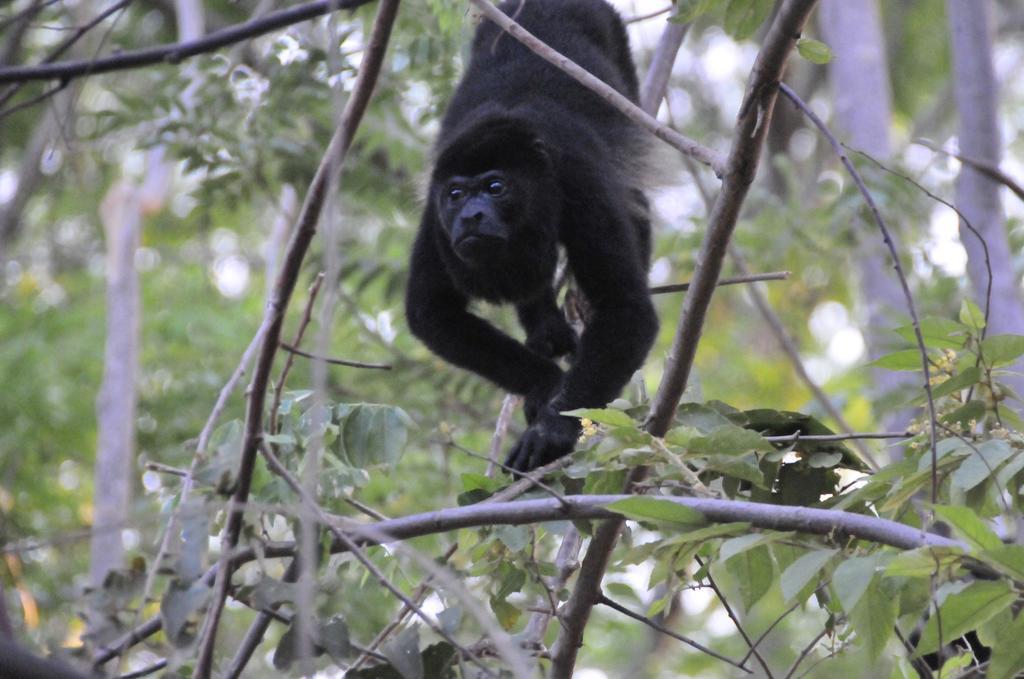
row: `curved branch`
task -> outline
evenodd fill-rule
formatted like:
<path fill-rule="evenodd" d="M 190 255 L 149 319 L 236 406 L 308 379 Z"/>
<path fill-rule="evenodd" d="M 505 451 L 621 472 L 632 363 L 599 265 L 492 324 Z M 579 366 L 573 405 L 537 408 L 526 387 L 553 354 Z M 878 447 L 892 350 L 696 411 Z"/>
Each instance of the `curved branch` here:
<path fill-rule="evenodd" d="M 368 3 L 372 0 L 316 0 L 308 3 L 288 8 L 210 33 L 203 38 L 119 53 L 96 59 L 85 59 L 26 66 L 0 68 L 0 83 L 15 83 L 38 80 L 68 80 L 84 76 L 163 63 L 176 63 L 193 56 L 214 51 L 223 47 L 274 31 L 337 10 L 352 10 Z"/>

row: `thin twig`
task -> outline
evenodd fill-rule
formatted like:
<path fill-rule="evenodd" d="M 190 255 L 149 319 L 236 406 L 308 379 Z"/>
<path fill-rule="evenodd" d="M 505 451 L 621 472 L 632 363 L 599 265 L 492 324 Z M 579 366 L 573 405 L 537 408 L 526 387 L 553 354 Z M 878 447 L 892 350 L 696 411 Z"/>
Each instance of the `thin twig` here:
<path fill-rule="evenodd" d="M 924 140 L 916 140 L 912 143 L 924 146 L 935 152 L 955 158 L 964 164 L 969 166 L 993 180 L 1007 187 L 1020 199 L 1024 202 L 1024 187 L 1002 170 L 998 166 L 938 147 Z"/>
<path fill-rule="evenodd" d="M 720 278 L 716 283 L 717 287 L 732 285 L 758 282 L 784 280 L 788 279 L 791 274 L 789 271 L 781 271 L 759 274 L 753 274 L 731 277 Z M 657 286 L 652 286 L 650 289 L 651 294 L 661 294 L 673 292 L 686 291 L 690 288 L 692 282 L 683 282 L 685 283 L 672 284 Z"/>
<path fill-rule="evenodd" d="M 602 594 L 599 599 L 598 603 L 606 606 L 628 617 L 644 624 L 659 632 L 684 643 L 706 654 L 718 659 L 743 671 L 748 674 L 752 674 L 751 670 L 743 666 L 741 662 L 737 662 L 687 637 L 667 628 L 653 620 L 630 610 Z"/>
<path fill-rule="evenodd" d="M 749 653 L 743 658 L 744 664 L 749 656 L 752 654 L 765 673 L 770 679 L 773 675 L 766 661 L 757 649 L 757 645 L 752 641 L 741 622 L 738 616 L 732 608 L 724 594 L 718 586 L 711 573 L 709 568 L 705 568 L 705 564 L 700 557 L 695 557 L 696 562 L 705 572 L 709 585 L 713 591 L 737 630 L 749 648 Z"/>
<path fill-rule="evenodd" d="M 983 252 L 987 280 L 983 312 L 986 326 L 981 329 L 981 339 L 985 338 L 987 332 L 990 315 L 994 275 L 992 269 L 989 249 L 986 239 L 963 213 L 960 209 L 950 202 L 933 193 L 910 176 L 890 168 L 866 152 L 858 149 L 854 149 L 843 143 L 843 147 L 851 150 L 867 159 L 886 172 L 900 178 L 914 186 L 928 197 L 950 209 L 955 213 L 964 225 L 979 242 Z"/>
<path fill-rule="evenodd" d="M 936 503 L 938 496 L 937 450 L 937 414 L 932 392 L 929 360 L 919 321 L 913 296 L 893 239 L 878 207 L 860 175 L 845 152 L 842 146 L 819 117 L 784 83 L 780 82 L 778 88 L 800 110 L 804 113 L 827 139 L 842 164 L 851 176 L 867 204 L 892 259 L 894 269 L 901 285 L 921 359 L 929 418 L 929 433 L 932 471 L 931 480 L 931 502 Z"/>
<path fill-rule="evenodd" d="M 278 412 L 288 375 L 294 362 L 294 352 L 289 351 L 279 377 L 275 385 L 270 415 L 269 432 L 278 434 Z M 325 275 L 321 271 L 315 278 L 308 291 L 308 298 L 291 346 L 296 347 L 300 345 L 306 329 L 310 322 L 313 307 Z"/>
<path fill-rule="evenodd" d="M 801 663 L 813 650 L 817 644 L 828 632 L 828 628 L 823 628 L 814 638 L 811 642 L 806 645 L 801 651 L 799 655 L 783 679 L 791 679 Z"/>
<path fill-rule="evenodd" d="M 522 399 L 514 394 L 505 394 L 489 447 L 488 456 L 489 461 L 486 471 L 486 477 L 493 477 L 496 470 L 506 434 L 516 407 Z"/>
<path fill-rule="evenodd" d="M 318 356 L 312 353 L 300 349 L 286 342 L 280 341 L 279 346 L 288 352 L 309 359 L 335 365 L 366 369 L 387 370 L 391 370 L 392 366 L 388 364 L 381 364 L 360 362 L 344 359 Z"/>
<path fill-rule="evenodd" d="M 763 436 L 765 440 L 772 442 L 814 441 L 821 442 L 854 440 L 899 439 L 913 438 L 916 434 L 909 431 L 902 432 L 856 432 L 840 434 L 818 435 L 807 435 L 797 432 L 793 434 L 777 436 Z"/>

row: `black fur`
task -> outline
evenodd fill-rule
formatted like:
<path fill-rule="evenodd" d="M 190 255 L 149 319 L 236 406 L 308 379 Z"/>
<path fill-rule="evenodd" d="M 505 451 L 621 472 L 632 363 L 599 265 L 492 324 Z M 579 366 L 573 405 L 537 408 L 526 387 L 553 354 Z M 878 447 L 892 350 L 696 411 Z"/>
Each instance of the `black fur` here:
<path fill-rule="evenodd" d="M 658 328 L 645 277 L 650 257 L 650 225 L 637 171 L 642 168 L 646 140 L 638 129 L 610 105 L 486 21 L 477 30 L 468 67 L 443 118 L 426 206 L 411 258 L 406 304 L 409 328 L 441 358 L 486 377 L 512 393 L 524 395 L 528 428 L 509 454 L 506 464 L 517 471 L 531 470 L 570 452 L 579 434 L 579 422 L 558 412 L 581 407 L 600 407 L 615 398 L 646 357 Z M 499 7 L 532 33 L 634 101 L 638 100 L 637 81 L 624 27 L 617 13 L 602 0 L 510 0 Z M 579 340 L 556 306 L 553 281 L 560 243 L 564 247 L 574 276 L 590 307 L 586 328 Z M 466 310 L 471 298 L 514 303 L 527 336 L 525 346 Z M 552 359 L 573 353 L 570 370 L 564 372 Z"/>

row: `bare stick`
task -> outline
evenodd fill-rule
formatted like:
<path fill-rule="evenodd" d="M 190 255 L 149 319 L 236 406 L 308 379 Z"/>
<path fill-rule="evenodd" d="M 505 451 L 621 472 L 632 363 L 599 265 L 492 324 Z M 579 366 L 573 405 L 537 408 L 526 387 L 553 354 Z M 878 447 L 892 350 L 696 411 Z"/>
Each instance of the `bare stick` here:
<path fill-rule="evenodd" d="M 1002 184 L 1012 191 L 1020 200 L 1024 201 L 1024 187 L 998 167 L 986 162 L 940 148 L 924 140 L 916 140 L 912 143 L 924 146 L 937 153 L 950 156 L 971 167 L 998 183 Z"/>
<path fill-rule="evenodd" d="M 687 637 L 667 628 L 651 619 L 632 611 L 602 594 L 598 602 L 628 617 L 644 624 L 661 633 L 671 637 L 743 671 L 749 675 L 753 672 L 741 664 Z"/>
<path fill-rule="evenodd" d="M 516 407 L 522 399 L 514 394 L 506 394 L 503 400 L 489 448 L 488 456 L 489 462 L 486 472 L 486 476 L 493 477 L 496 471 L 499 459 L 506 434 Z"/>
<path fill-rule="evenodd" d="M 710 573 L 710 569 L 706 569 L 706 576 L 709 584 L 713 591 L 737 630 L 747 645 L 749 650 L 748 654 L 744 656 L 743 662 L 745 662 L 750 655 L 753 655 L 769 678 L 772 677 L 772 673 L 765 660 L 758 651 L 744 627 L 723 593 Z M 698 564 L 701 568 L 706 567 L 704 563 L 699 557 L 695 557 Z"/>
<path fill-rule="evenodd" d="M 819 117 L 787 86 L 780 82 L 778 89 L 798 107 L 812 122 L 827 139 L 841 162 L 853 179 L 869 208 L 892 259 L 894 269 L 901 285 L 921 359 L 929 417 L 929 433 L 932 471 L 931 482 L 931 503 L 937 502 L 938 486 L 937 461 L 937 415 L 931 387 L 930 365 L 913 297 L 894 242 L 887 226 L 872 196 L 841 145 Z"/>
<path fill-rule="evenodd" d="M 325 275 L 321 271 L 315 278 L 308 291 L 309 296 L 293 340 L 291 345 L 285 345 L 282 341 L 281 346 L 287 349 L 291 346 L 296 347 L 300 344 L 311 319 L 312 310 Z M 270 412 L 270 418 L 269 431 L 274 434 L 278 433 L 278 425 L 277 418 L 285 383 L 294 361 L 294 352 L 289 351 L 274 390 L 274 396 Z"/>
<path fill-rule="evenodd" d="M 344 366 L 364 369 L 387 370 L 391 370 L 392 366 L 388 364 L 383 364 L 359 362 L 350 360 L 319 356 L 309 352 L 302 350 L 291 344 L 281 341 L 278 345 L 289 353 L 313 360 L 320 361 L 333 365 Z"/>
<path fill-rule="evenodd" d="M 716 286 L 724 286 L 759 282 L 785 280 L 789 278 L 792 272 L 786 271 L 779 271 L 760 274 L 750 274 L 733 277 L 728 277 L 720 279 L 716 282 Z M 651 294 L 660 294 L 690 290 L 691 282 L 685 282 L 683 283 L 662 285 L 660 286 L 652 286 L 650 289 Z"/>
<path fill-rule="evenodd" d="M 133 0 L 119 0 L 78 29 L 58 45 L 42 63 L 50 63 L 54 61 L 62 54 L 68 50 L 90 30 L 104 21 L 113 14 L 122 10 L 130 4 Z M 0 95 L 0 109 L 22 88 L 22 82 L 9 88 Z M 52 96 L 67 83 L 63 83 L 58 87 L 47 91 L 33 99 L 32 104 L 47 96 Z M 9 109 L 0 114 L 1 119 L 16 109 Z M 15 107 L 19 109 L 23 107 Z"/>

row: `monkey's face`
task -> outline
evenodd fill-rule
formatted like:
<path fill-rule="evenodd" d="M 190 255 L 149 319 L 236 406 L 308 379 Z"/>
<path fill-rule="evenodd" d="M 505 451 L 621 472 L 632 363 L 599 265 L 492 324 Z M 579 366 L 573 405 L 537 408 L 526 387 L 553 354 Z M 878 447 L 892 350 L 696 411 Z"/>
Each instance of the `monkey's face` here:
<path fill-rule="evenodd" d="M 476 268 L 498 263 L 505 257 L 511 241 L 516 237 L 517 228 L 523 214 L 521 207 L 525 199 L 523 183 L 510 173 L 497 170 L 491 170 L 475 175 L 455 175 L 438 184 L 437 209 L 453 250 L 462 262 Z"/>

